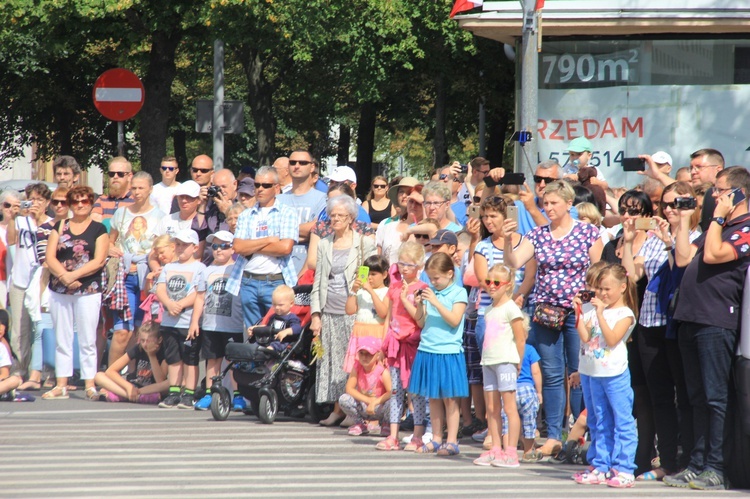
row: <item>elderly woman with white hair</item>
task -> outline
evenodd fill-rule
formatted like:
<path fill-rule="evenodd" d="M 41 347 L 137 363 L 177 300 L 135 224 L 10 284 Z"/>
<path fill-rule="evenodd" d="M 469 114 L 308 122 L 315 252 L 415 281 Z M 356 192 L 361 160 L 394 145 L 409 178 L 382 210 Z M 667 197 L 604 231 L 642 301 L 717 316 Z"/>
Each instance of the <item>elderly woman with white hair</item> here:
<path fill-rule="evenodd" d="M 348 375 L 343 368 L 344 361 L 354 322 L 354 316 L 345 314 L 345 305 L 358 271 L 364 260 L 375 253 L 375 245 L 372 238 L 363 236 L 352 229 L 352 225 L 358 215 L 358 206 L 350 196 L 342 195 L 328 199 L 327 212 L 331 222 L 332 234 L 321 239 L 317 248 L 317 265 L 311 299 L 311 330 L 319 339 L 323 348 L 323 355 L 317 362 L 316 391 L 316 402 L 323 403 L 337 402 L 340 396 L 344 393 Z M 342 421 L 345 416 L 337 403 L 329 418 L 320 422 L 326 426 L 331 426 Z"/>
<path fill-rule="evenodd" d="M 462 226 L 450 220 L 447 215 L 450 210 L 451 192 L 449 187 L 444 183 L 440 181 L 432 181 L 427 183 L 422 191 L 424 212 L 425 218 L 429 218 L 436 219 L 439 223 L 439 229 L 446 229 L 454 232 L 458 232 L 462 230 Z"/>

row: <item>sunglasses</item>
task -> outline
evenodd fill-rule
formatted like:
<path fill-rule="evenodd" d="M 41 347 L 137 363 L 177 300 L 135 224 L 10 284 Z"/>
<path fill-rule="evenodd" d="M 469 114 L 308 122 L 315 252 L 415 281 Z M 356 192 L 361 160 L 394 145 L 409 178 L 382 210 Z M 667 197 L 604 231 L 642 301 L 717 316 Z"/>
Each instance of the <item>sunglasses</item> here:
<path fill-rule="evenodd" d="M 8 202 L 4 202 L 3 205 L 4 208 L 8 209 L 12 208 L 12 204 Z"/>
<path fill-rule="evenodd" d="M 299 165 L 306 166 L 311 164 L 312 162 L 313 161 L 299 160 L 289 160 L 289 164 L 292 166 L 299 164 Z"/>
<path fill-rule="evenodd" d="M 477 204 L 481 203 L 481 196 L 473 196 L 473 198 L 472 198 L 474 203 Z"/>
<path fill-rule="evenodd" d="M 192 167 L 191 169 L 193 173 L 199 173 L 206 174 L 213 171 L 213 169 L 211 168 L 205 169 Z"/>
<path fill-rule="evenodd" d="M 386 189 L 387 187 L 387 185 L 383 184 L 374 184 L 373 187 L 373 189 Z"/>
<path fill-rule="evenodd" d="M 212 250 L 216 250 L 220 249 L 224 250 L 229 249 L 232 247 L 232 243 L 222 243 L 218 244 L 214 242 L 211 246 Z"/>
<path fill-rule="evenodd" d="M 52 198 L 51 203 L 53 206 L 66 206 L 67 204 L 67 200 L 61 199 L 53 199 Z"/>
<path fill-rule="evenodd" d="M 87 198 L 83 198 L 83 199 L 72 200 L 72 205 L 75 206 L 80 204 L 83 205 L 87 205 L 91 204 L 91 201 Z"/>
<path fill-rule="evenodd" d="M 113 178 L 117 177 L 119 178 L 123 178 L 131 172 L 110 171 L 108 173 L 109 178 Z"/>
<path fill-rule="evenodd" d="M 439 180 L 446 180 L 449 176 L 450 175 L 444 174 L 440 174 L 439 176 Z"/>
<path fill-rule="evenodd" d="M 643 208 L 633 207 L 628 208 L 624 207 L 620 207 L 617 212 L 621 215 L 625 215 L 626 213 L 631 216 L 635 216 L 639 215 L 643 213 Z"/>
<path fill-rule="evenodd" d="M 277 185 L 276 183 L 255 183 L 255 186 L 256 188 L 261 187 L 265 189 L 270 189 Z"/>
<path fill-rule="evenodd" d="M 558 180 L 557 178 L 553 178 L 535 175 L 534 174 L 533 179 L 535 183 L 540 184 L 543 182 L 547 184 L 554 182 Z"/>
<path fill-rule="evenodd" d="M 429 240 L 430 238 L 430 236 L 426 234 L 414 234 L 415 238 L 418 239 L 424 239 Z"/>
<path fill-rule="evenodd" d="M 504 286 L 510 284 L 510 281 L 503 281 L 486 279 L 484 281 L 485 285 L 489 286 L 493 285 L 496 287 Z"/>
<path fill-rule="evenodd" d="M 176 170 L 177 167 L 169 166 L 163 166 L 162 164 L 161 169 L 163 171 L 171 171 L 169 172 Z"/>

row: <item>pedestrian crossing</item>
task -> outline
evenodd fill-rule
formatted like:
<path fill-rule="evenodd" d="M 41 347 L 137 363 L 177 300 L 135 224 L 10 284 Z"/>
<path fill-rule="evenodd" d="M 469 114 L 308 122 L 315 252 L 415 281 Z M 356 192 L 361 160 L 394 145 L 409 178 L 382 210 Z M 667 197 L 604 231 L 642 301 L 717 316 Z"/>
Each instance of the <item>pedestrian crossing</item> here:
<path fill-rule="evenodd" d="M 265 426 L 252 417 L 233 413 L 226 422 L 215 422 L 209 413 L 116 404 L 91 403 L 70 400 L 70 410 L 58 409 L 40 401 L 29 411 L 19 404 L 0 406 L 0 497 L 183 497 L 415 497 L 600 497 L 606 494 L 646 497 L 713 497 L 717 495 L 670 488 L 658 483 L 640 483 L 625 491 L 575 484 L 569 477 L 576 468 L 538 464 L 511 470 L 474 466 L 471 461 L 481 453 L 480 445 L 464 441 L 459 458 L 441 458 L 401 452 L 384 452 L 373 449 L 379 437 L 349 437 L 343 428 L 325 428 L 296 420 L 283 420 Z M 742 492 L 728 491 L 721 496 L 739 496 Z"/>

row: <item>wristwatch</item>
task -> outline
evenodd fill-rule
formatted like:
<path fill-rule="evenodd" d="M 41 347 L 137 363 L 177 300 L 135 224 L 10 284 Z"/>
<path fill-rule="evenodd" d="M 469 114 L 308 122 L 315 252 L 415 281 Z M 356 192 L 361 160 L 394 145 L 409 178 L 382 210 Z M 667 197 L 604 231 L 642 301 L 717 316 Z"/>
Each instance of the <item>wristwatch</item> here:
<path fill-rule="evenodd" d="M 716 221 L 719 225 L 723 226 L 725 224 L 726 220 L 724 217 L 714 217 L 710 220 L 712 221 Z"/>

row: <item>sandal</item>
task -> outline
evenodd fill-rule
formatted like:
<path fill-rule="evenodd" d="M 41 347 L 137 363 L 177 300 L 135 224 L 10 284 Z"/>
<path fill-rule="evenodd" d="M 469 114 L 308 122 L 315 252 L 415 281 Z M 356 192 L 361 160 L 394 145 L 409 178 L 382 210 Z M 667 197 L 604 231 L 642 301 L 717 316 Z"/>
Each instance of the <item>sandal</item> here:
<path fill-rule="evenodd" d="M 41 380 L 28 380 L 21 384 L 18 388 L 19 391 L 39 391 L 41 388 Z"/>
<path fill-rule="evenodd" d="M 85 389 L 85 395 L 88 400 L 99 400 L 99 394 L 94 386 Z"/>
<path fill-rule="evenodd" d="M 657 468 L 650 471 L 644 473 L 640 475 L 635 479 L 638 481 L 661 481 L 668 473 L 662 468 Z"/>
<path fill-rule="evenodd" d="M 418 448 L 420 448 L 423 444 L 421 438 L 419 438 L 413 437 L 409 443 L 405 446 L 403 450 L 407 452 L 416 452 Z"/>
<path fill-rule="evenodd" d="M 400 445 L 397 438 L 390 436 L 376 444 L 376 449 L 379 450 L 389 451 L 400 450 Z"/>
<path fill-rule="evenodd" d="M 445 442 L 447 443 L 443 443 L 437 453 L 438 456 L 444 456 L 451 457 L 459 455 L 460 453 L 459 447 L 457 443 Z"/>
<path fill-rule="evenodd" d="M 415 452 L 419 454 L 430 454 L 437 453 L 440 448 L 442 444 L 432 440 L 431 441 L 417 448 Z"/>
<path fill-rule="evenodd" d="M 542 461 L 546 457 L 542 453 L 537 450 L 532 450 L 527 453 L 524 453 L 519 462 L 526 463 L 537 463 Z"/>
<path fill-rule="evenodd" d="M 56 386 L 50 390 L 42 395 L 42 399 L 50 400 L 61 399 L 69 399 L 68 391 L 67 387 L 61 386 Z"/>

